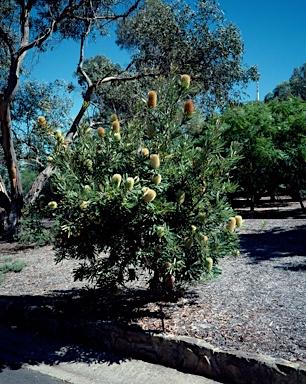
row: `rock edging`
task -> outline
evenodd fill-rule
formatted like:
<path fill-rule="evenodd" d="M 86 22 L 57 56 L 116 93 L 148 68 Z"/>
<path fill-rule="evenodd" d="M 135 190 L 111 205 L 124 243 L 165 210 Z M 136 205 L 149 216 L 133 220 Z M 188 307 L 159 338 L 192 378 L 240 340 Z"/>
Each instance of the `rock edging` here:
<path fill-rule="evenodd" d="M 54 311 L 52 307 L 31 306 L 14 302 L 9 299 L 0 299 L 0 321 L 11 324 L 58 336 L 67 336 L 75 341 L 84 342 L 89 345 L 117 352 L 147 361 L 175 368 L 182 371 L 207 377 L 226 383 L 245 384 L 306 384 L 306 364 L 299 364 L 259 354 L 236 351 L 223 351 L 199 339 L 183 336 L 174 336 L 161 333 L 159 334 L 141 330 L 138 326 L 123 326 L 113 322 L 99 321 L 91 321 L 84 319 L 70 319 L 63 315 Z"/>

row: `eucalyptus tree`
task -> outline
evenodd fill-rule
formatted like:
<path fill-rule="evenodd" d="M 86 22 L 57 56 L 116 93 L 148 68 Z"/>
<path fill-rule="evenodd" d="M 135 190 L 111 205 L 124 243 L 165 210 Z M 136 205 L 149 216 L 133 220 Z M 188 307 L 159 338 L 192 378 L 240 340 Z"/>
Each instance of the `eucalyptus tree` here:
<path fill-rule="evenodd" d="M 299 67 L 295 68 L 289 80 L 284 81 L 280 83 L 275 87 L 273 91 L 268 93 L 265 98 L 265 102 L 275 98 L 278 98 L 280 101 L 287 100 L 291 97 L 296 97 L 306 101 L 306 63 L 305 63 Z"/>
<path fill-rule="evenodd" d="M 179 73 L 188 73 L 193 79 L 198 88 L 198 100 L 204 110 L 210 111 L 218 107 L 223 107 L 230 98 L 237 98 L 242 86 L 251 80 L 255 81 L 259 75 L 256 67 L 248 67 L 243 64 L 244 45 L 238 28 L 225 20 L 224 13 L 220 8 L 218 2 L 214 0 L 205 1 L 199 0 L 191 7 L 181 2 L 167 5 L 160 0 L 145 0 L 137 14 L 120 24 L 118 30 L 118 44 L 129 51 L 133 60 L 135 71 L 158 72 L 165 72 L 175 71 Z"/>
<path fill-rule="evenodd" d="M 116 111 L 120 118 L 129 117 L 136 113 L 138 100 L 150 89 L 156 87 L 155 82 L 158 75 L 163 77 L 164 81 L 174 73 L 181 74 L 187 73 L 193 78 L 193 87 L 189 91 L 190 97 L 196 96 L 195 100 L 205 113 L 211 113 L 214 109 L 222 107 L 230 100 L 239 98 L 243 86 L 251 80 L 256 81 L 259 75 L 256 66 L 250 67 L 243 64 L 244 45 L 238 28 L 225 20 L 224 15 L 216 1 L 199 1 L 191 8 L 185 2 L 170 3 L 157 0 L 145 0 L 140 6 L 138 12 L 124 22 L 118 25 L 117 36 L 117 42 L 122 49 L 127 49 L 132 59 L 127 71 L 119 80 L 96 87 L 93 97 L 97 108 L 97 118 L 104 120 L 108 110 Z M 103 54 L 92 58 L 84 60 L 83 67 L 93 80 L 104 77 L 109 73 L 122 73 L 123 69 L 120 65 L 113 65 Z M 124 76 L 138 81 L 126 83 Z M 80 84 L 85 83 L 82 78 Z"/>
<path fill-rule="evenodd" d="M 289 81 L 291 86 L 292 92 L 293 95 L 300 98 L 305 101 L 306 101 L 306 63 L 303 64 L 303 65 L 294 69 L 292 76 L 291 76 Z"/>
<path fill-rule="evenodd" d="M 135 0 L 134 4 L 128 1 L 114 0 L 91 1 L 87 0 L 51 0 L 47 1 L 37 0 L 3 0 L 0 5 L 0 53 L 1 77 L 0 81 L 1 87 L 0 102 L 1 143 L 4 153 L 5 161 L 10 181 L 10 193 L 11 203 L 9 215 L 10 227 L 10 232 L 13 232 L 21 216 L 23 201 L 22 187 L 12 132 L 12 122 L 11 111 L 12 103 L 19 89 L 19 85 L 26 55 L 30 52 L 38 51 L 42 52 L 50 48 L 53 43 L 66 39 L 73 39 L 83 44 L 86 37 L 91 34 L 106 34 L 109 23 L 128 16 L 139 4 L 141 0 Z M 76 121 L 71 128 L 70 137 L 74 135 L 76 126 L 85 112 L 86 104 L 81 109 Z M 83 57 L 81 53 L 79 69 L 81 71 Z M 90 99 L 90 89 L 86 96 Z M 49 169 L 45 174 L 48 178 Z M 94 85 L 90 84 L 92 90 Z"/>

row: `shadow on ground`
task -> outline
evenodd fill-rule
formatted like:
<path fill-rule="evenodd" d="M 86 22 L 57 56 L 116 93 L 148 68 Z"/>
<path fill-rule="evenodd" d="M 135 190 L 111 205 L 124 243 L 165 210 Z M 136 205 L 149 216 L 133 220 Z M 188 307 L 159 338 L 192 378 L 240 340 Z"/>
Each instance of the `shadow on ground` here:
<path fill-rule="evenodd" d="M 70 342 L 68 338 L 64 337 L 58 338 L 43 336 L 43 334 L 33 330 L 24 331 L 21 327 L 0 324 L 0 383 L 1 381 L 1 372 L 6 368 L 13 370 L 20 369 L 24 364 L 37 365 L 43 363 L 50 366 L 57 365 L 63 362 L 67 362 L 72 363 L 81 362 L 89 365 L 99 363 L 103 363 L 108 365 L 115 364 L 119 364 L 130 359 L 126 357 L 92 349 L 84 345 L 75 345 Z"/>
<path fill-rule="evenodd" d="M 293 271 L 306 271 L 306 224 L 289 230 L 284 230 L 284 228 L 277 227 L 272 230 L 249 234 L 241 234 L 240 237 L 241 250 L 249 255 L 250 261 L 253 263 L 258 263 L 269 259 L 299 256 L 301 257 L 301 262 L 297 263 L 295 257 L 295 264 L 288 262 L 283 263 L 281 266 L 277 266 L 277 268 L 282 268 L 289 269 Z"/>

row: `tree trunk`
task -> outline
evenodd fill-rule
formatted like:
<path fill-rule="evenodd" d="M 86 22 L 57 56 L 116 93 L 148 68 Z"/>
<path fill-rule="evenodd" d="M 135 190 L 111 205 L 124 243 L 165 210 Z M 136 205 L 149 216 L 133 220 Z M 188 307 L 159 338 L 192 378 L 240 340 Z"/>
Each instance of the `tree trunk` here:
<path fill-rule="evenodd" d="M 13 142 L 12 133 L 12 127 L 11 118 L 10 107 L 9 103 L 2 103 L 0 110 L 0 117 L 2 137 L 1 138 L 1 143 L 4 151 L 4 155 L 9 177 L 10 183 L 10 189 L 11 191 L 10 196 L 11 202 L 8 221 L 9 225 L 8 230 L 8 238 L 11 239 L 15 232 L 20 219 L 22 215 L 23 201 L 22 189 L 22 185 L 15 151 Z"/>
<path fill-rule="evenodd" d="M 24 201 L 26 205 L 28 204 L 32 204 L 35 202 L 44 186 L 47 181 L 52 174 L 53 172 L 53 167 L 49 164 L 37 177 L 34 182 L 31 188 L 25 197 Z"/>
<path fill-rule="evenodd" d="M 8 215 L 10 211 L 11 202 L 8 194 L 3 180 L 0 174 L 0 207 L 4 209 Z"/>

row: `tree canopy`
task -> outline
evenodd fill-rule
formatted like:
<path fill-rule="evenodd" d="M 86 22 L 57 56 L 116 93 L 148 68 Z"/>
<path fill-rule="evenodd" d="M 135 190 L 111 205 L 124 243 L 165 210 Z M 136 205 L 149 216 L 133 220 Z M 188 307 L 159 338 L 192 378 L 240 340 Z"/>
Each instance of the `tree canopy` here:
<path fill-rule="evenodd" d="M 167 5 L 159 0 L 145 0 L 138 13 L 118 26 L 118 44 L 129 51 L 132 57 L 135 70 L 140 70 L 148 72 L 152 71 L 164 73 L 174 70 L 180 73 L 188 73 L 198 86 L 198 92 L 203 109 L 209 110 L 222 106 L 232 97 L 237 98 L 235 90 L 237 86 L 243 86 L 258 75 L 256 67 L 247 67 L 243 65 L 244 45 L 238 28 L 232 24 L 225 21 L 224 15 L 216 1 L 196 1 L 193 9 L 182 2 L 178 2 L 173 5 Z"/>
<path fill-rule="evenodd" d="M 268 101 L 271 99 L 277 98 L 280 100 L 287 100 L 291 96 L 300 98 L 306 102 L 306 62 L 302 66 L 295 68 L 292 75 L 288 81 L 282 82 L 276 86 L 274 90 L 266 95 L 265 100 Z"/>
<path fill-rule="evenodd" d="M 228 108 L 220 118 L 224 124 L 224 138 L 228 144 L 233 141 L 240 143 L 243 157 L 240 161 L 235 172 L 235 178 L 239 186 L 240 193 L 252 201 L 252 208 L 254 208 L 254 200 L 266 194 L 272 197 L 280 190 L 299 200 L 303 208 L 301 196 L 306 190 L 305 168 L 306 164 L 306 103 L 299 98 L 292 98 L 282 101 L 277 98 L 267 103 L 259 102 L 252 102 L 242 105 Z"/>

